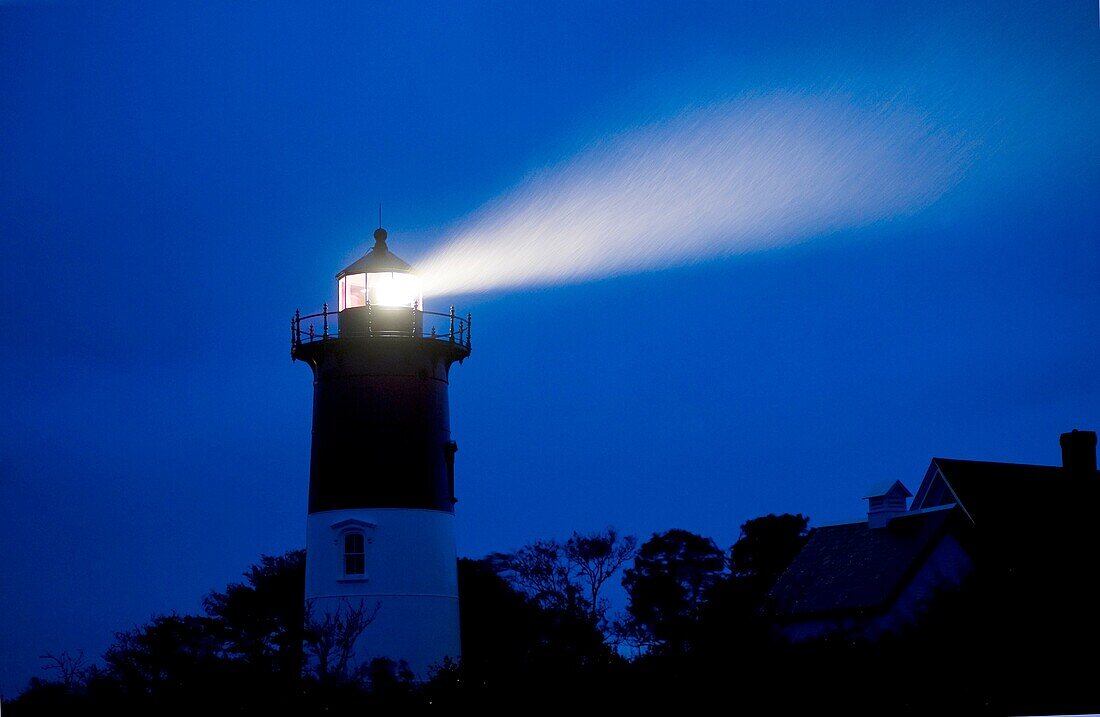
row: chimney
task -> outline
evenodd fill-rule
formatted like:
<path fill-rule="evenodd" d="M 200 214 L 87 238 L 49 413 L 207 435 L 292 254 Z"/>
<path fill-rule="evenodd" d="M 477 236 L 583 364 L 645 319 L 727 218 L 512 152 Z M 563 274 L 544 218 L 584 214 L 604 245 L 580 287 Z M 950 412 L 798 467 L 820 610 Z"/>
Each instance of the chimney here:
<path fill-rule="evenodd" d="M 891 483 L 884 483 L 877 487 L 868 495 L 864 499 L 868 500 L 868 523 L 870 528 L 875 529 L 886 527 L 891 519 L 907 511 L 907 499 L 912 495 L 906 487 L 899 481 L 895 480 Z"/>
<path fill-rule="evenodd" d="M 1077 473 L 1097 472 L 1097 457 L 1096 453 L 1097 439 L 1096 433 L 1092 431 L 1079 431 L 1075 428 L 1071 432 L 1060 434 L 1060 444 L 1062 451 L 1062 464 L 1064 469 Z"/>

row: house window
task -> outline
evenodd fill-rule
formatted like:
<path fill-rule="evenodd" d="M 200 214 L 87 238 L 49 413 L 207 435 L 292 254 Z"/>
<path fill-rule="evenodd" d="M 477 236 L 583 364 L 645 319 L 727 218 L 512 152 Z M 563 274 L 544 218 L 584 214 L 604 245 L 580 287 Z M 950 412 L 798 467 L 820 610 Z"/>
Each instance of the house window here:
<path fill-rule="evenodd" d="M 351 531 L 344 534 L 344 575 L 349 576 L 358 576 L 365 574 L 365 542 L 364 533 L 360 531 Z"/>

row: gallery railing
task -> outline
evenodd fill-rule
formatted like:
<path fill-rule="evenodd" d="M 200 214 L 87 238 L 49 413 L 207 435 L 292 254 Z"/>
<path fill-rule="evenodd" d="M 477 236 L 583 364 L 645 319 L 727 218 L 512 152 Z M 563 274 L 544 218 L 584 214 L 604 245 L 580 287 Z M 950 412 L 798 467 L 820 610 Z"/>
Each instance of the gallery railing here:
<path fill-rule="evenodd" d="M 413 308 L 373 307 L 369 304 L 353 309 L 358 314 L 356 322 L 348 321 L 344 331 L 340 331 L 339 320 L 340 312 L 330 311 L 326 303 L 321 313 L 302 315 L 297 310 L 291 321 L 292 350 L 304 344 L 340 338 L 423 338 L 450 342 L 471 349 L 471 314 L 459 318 L 452 305 L 449 313 L 429 312 Z"/>

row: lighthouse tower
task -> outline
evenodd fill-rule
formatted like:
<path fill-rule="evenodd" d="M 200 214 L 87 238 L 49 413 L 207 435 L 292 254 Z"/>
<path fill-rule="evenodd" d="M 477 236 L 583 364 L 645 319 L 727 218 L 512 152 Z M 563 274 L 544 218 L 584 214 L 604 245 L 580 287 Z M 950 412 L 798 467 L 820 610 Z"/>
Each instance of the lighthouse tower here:
<path fill-rule="evenodd" d="M 454 458 L 457 447 L 450 434 L 448 394 L 449 369 L 471 353 L 470 318 L 423 311 L 420 282 L 409 265 L 388 250 L 386 230 L 378 228 L 373 249 L 338 274 L 338 311 L 304 316 L 297 312 L 292 322 L 292 358 L 309 364 L 314 375 L 313 422 L 307 524 L 306 601 L 315 618 L 361 610 L 375 619 L 356 641 L 355 656 L 361 666 L 377 656 L 405 662 L 420 679 L 427 678 L 429 667 L 460 654 L 459 616 L 454 520 Z"/>

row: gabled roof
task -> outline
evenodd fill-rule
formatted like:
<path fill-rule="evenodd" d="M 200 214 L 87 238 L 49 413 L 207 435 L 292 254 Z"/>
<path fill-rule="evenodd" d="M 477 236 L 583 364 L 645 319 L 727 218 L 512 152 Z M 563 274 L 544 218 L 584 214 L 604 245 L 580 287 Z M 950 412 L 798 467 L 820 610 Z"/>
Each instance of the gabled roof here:
<path fill-rule="evenodd" d="M 982 520 L 1019 520 L 1026 514 L 1038 515 L 1054 509 L 1063 513 L 1087 506 L 1091 509 L 1100 501 L 1100 471 L 1088 473 L 1072 472 L 1061 467 L 938 458 L 934 458 L 913 502 L 913 509 L 928 507 L 936 501 L 934 496 L 937 477 L 942 476 L 950 492 L 977 526 Z"/>
<path fill-rule="evenodd" d="M 818 528 L 768 594 L 774 614 L 781 620 L 843 614 L 860 614 L 888 607 L 949 529 L 958 538 L 966 525 L 975 526 L 971 536 L 983 537 L 984 556 L 1017 571 L 1029 565 L 1024 557 L 1042 564 L 1052 563 L 1073 570 L 1083 554 L 1071 548 L 1081 544 L 1082 531 L 1090 531 L 1100 504 L 1100 471 L 1069 470 L 1059 467 L 933 458 L 908 512 L 898 515 L 883 528 L 872 528 L 865 522 Z"/>
<path fill-rule="evenodd" d="M 868 492 L 863 498 L 868 499 L 874 497 L 897 496 L 910 497 L 913 495 L 900 480 L 895 480 L 891 481 L 887 480 L 879 483 L 871 487 Z"/>
<path fill-rule="evenodd" d="M 864 522 L 822 527 L 815 530 L 805 545 L 770 591 L 769 598 L 773 613 L 780 618 L 802 618 L 818 615 L 868 611 L 887 606 L 904 586 L 908 579 L 935 547 L 951 519 L 953 505 L 934 509 L 904 513 L 893 519 L 885 527 L 874 529 Z"/>

